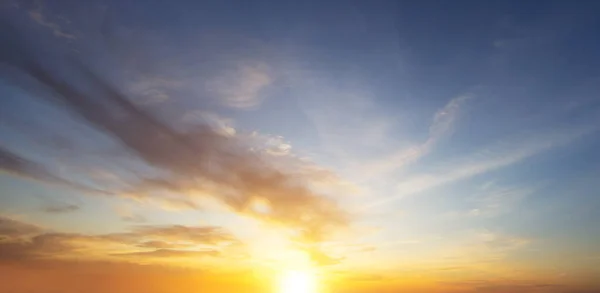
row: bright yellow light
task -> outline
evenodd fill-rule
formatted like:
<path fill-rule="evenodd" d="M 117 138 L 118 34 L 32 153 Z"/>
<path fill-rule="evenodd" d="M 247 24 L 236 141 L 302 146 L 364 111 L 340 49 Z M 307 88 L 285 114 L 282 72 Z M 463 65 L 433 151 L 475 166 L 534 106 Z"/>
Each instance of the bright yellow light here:
<path fill-rule="evenodd" d="M 316 279 L 313 273 L 306 271 L 292 270 L 284 272 L 280 278 L 280 288 L 279 293 L 317 293 L 316 288 Z"/>

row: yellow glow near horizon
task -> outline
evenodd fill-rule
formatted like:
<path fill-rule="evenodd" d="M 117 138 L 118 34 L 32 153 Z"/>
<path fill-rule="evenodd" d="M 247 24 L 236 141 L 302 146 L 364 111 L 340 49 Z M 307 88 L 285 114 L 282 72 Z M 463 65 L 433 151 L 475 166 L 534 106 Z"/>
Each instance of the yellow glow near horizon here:
<path fill-rule="evenodd" d="M 283 273 L 280 277 L 279 283 L 280 281 L 279 293 L 317 293 L 316 288 L 316 280 L 315 275 L 308 271 L 296 270 L 291 270 Z"/>

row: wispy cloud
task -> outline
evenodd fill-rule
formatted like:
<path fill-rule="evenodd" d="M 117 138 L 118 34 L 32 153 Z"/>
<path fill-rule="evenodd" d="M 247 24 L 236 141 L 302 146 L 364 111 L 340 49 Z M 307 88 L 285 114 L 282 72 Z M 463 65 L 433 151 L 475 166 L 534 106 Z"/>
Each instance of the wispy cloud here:
<path fill-rule="evenodd" d="M 580 137 L 597 130 L 595 126 L 585 126 L 580 128 L 572 129 L 558 130 L 555 132 L 544 135 L 539 134 L 521 141 L 520 142 L 502 143 L 480 151 L 471 156 L 463 158 L 452 163 L 438 167 L 436 172 L 413 175 L 403 179 L 401 183 L 397 185 L 397 194 L 380 200 L 370 205 L 372 207 L 387 203 L 409 195 L 417 193 L 446 184 L 462 180 L 481 174 L 512 165 L 549 149 L 567 144 Z"/>
<path fill-rule="evenodd" d="M 135 81 L 128 85 L 129 90 L 134 98 L 134 102 L 141 105 L 145 105 L 161 103 L 167 101 L 170 97 L 168 93 L 169 90 L 181 88 L 183 85 L 183 81 L 154 76 L 144 76 L 143 78 L 139 78 Z"/>
<path fill-rule="evenodd" d="M 158 250 L 136 252 L 124 253 L 116 253 L 111 255 L 118 256 L 130 257 L 143 258 L 167 258 L 170 260 L 177 258 L 182 258 L 186 259 L 195 258 L 207 256 L 218 256 L 220 253 L 216 250 L 184 250 L 162 249 L 156 249 Z"/>
<path fill-rule="evenodd" d="M 8 217 L 0 216 L 0 236 L 5 237 L 18 237 L 30 235 L 39 233 L 43 231 L 42 228 L 35 225 L 16 220 Z"/>
<path fill-rule="evenodd" d="M 59 204 L 51 204 L 43 207 L 42 209 L 44 212 L 51 213 L 67 213 L 76 211 L 80 209 L 80 207 L 79 206 L 74 204 L 61 203 Z"/>
<path fill-rule="evenodd" d="M 459 117 L 461 106 L 468 100 L 473 97 L 469 95 L 464 95 L 452 99 L 441 109 L 436 112 L 433 117 L 429 129 L 428 138 L 421 144 L 397 151 L 395 153 L 365 165 L 370 174 L 380 174 L 389 172 L 395 170 L 415 161 L 424 156 L 432 150 L 440 140 L 450 135 L 454 129 L 454 125 Z"/>
<path fill-rule="evenodd" d="M 106 194 L 106 192 L 81 184 L 64 179 L 54 174 L 42 165 L 28 159 L 10 150 L 0 146 L 0 172 L 4 172 L 23 177 L 53 184 L 61 185 L 85 192 L 97 194 Z"/>
<path fill-rule="evenodd" d="M 76 39 L 77 37 L 73 34 L 65 32 L 64 28 L 62 28 L 60 24 L 51 21 L 43 14 L 42 7 L 43 2 L 39 1 L 36 9 L 29 11 L 29 17 L 38 24 L 45 27 L 49 28 L 52 32 L 54 36 L 67 39 Z"/>
<path fill-rule="evenodd" d="M 137 256 L 139 261 L 143 262 L 149 258 L 166 257 L 174 257 L 192 259 L 199 256 L 219 256 L 221 251 L 239 246 L 240 242 L 228 232 L 219 227 L 209 226 L 190 226 L 176 225 L 154 226 L 136 226 L 127 232 L 95 235 L 51 232 L 34 225 L 4 217 L 0 217 L 0 257 L 0 261 L 25 261 L 41 259 L 52 259 L 77 257 L 82 259 L 107 258 L 118 256 Z"/>
<path fill-rule="evenodd" d="M 352 81 L 340 82 L 339 77 L 328 76 L 319 71 L 301 69 L 299 70 L 289 70 L 286 76 L 290 87 L 291 94 L 298 102 L 300 107 L 310 122 L 310 127 L 314 128 L 326 153 L 335 159 L 339 159 L 344 163 L 353 162 L 366 151 L 383 149 L 390 140 L 389 131 L 395 119 L 382 114 L 373 94 L 359 79 L 351 78 Z"/>
<path fill-rule="evenodd" d="M 485 278 L 485 279 L 466 281 L 454 281 L 440 282 L 440 285 L 451 288 L 457 288 L 462 290 L 458 292 L 463 292 L 463 290 L 468 290 L 468 292 L 485 293 L 494 293 L 507 292 L 524 293 L 533 292 L 538 293 L 549 292 L 553 293 L 560 292 L 565 292 L 565 285 L 534 280 L 510 279 L 495 280 L 490 278 Z"/>
<path fill-rule="evenodd" d="M 468 216 L 477 217 L 495 217 L 509 212 L 526 197 L 534 193 L 538 188 L 535 186 L 531 187 L 496 187 L 488 188 L 470 200 L 477 205 L 477 206 L 468 212 Z"/>
<path fill-rule="evenodd" d="M 59 102 L 69 111 L 91 126 L 109 135 L 127 153 L 133 154 L 139 165 L 147 166 L 128 181 L 125 189 L 111 190 L 110 194 L 121 194 L 143 199 L 166 200 L 171 203 L 182 203 L 191 208 L 198 208 L 192 199 L 196 196 L 207 196 L 217 200 L 233 212 L 246 214 L 268 222 L 282 225 L 297 232 L 307 242 L 319 242 L 333 231 L 347 226 L 350 221 L 349 215 L 336 201 L 310 188 L 320 180 L 308 172 L 309 168 L 287 168 L 275 161 L 276 156 L 255 151 L 244 135 L 225 135 L 216 131 L 213 126 L 204 123 L 183 130 L 175 129 L 137 106 L 92 71 L 78 63 L 64 63 L 94 88 L 93 93 L 84 92 L 56 74 L 51 74 L 38 64 L 38 60 L 27 55 L 25 50 L 15 50 L 11 52 L 21 56 L 1 56 L 16 68 L 29 75 L 32 88 L 48 88 L 47 93 L 39 92 L 34 97 Z M 251 208 L 258 199 L 268 205 L 267 212 L 259 212 Z M 23 48 L 24 44 L 16 40 L 10 44 L 17 48 Z M 243 69 L 244 75 L 260 74 L 253 70 Z M 105 158 L 118 166 L 117 158 Z M 264 84 L 265 77 L 251 77 L 262 81 L 257 84 Z M 299 159 L 294 166 L 306 165 Z M 279 151 L 289 149 L 279 144 Z"/>
<path fill-rule="evenodd" d="M 272 83 L 273 78 L 268 65 L 261 62 L 240 62 L 230 69 L 208 81 L 206 85 L 210 92 L 214 93 L 219 100 L 225 105 L 233 108 L 242 109 L 252 109 L 260 105 L 265 97 L 262 90 Z"/>

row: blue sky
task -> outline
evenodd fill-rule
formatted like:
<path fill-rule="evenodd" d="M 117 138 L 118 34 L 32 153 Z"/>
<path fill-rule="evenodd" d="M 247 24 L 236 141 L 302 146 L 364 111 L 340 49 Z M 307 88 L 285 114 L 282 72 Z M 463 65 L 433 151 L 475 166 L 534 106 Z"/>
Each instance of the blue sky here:
<path fill-rule="evenodd" d="M 329 272 L 376 272 L 382 276 L 424 274 L 440 282 L 504 278 L 513 284 L 552 281 L 571 286 L 589 285 L 600 261 L 600 198 L 598 194 L 600 131 L 600 50 L 598 4 L 581 1 L 459 1 L 337 1 L 296 3 L 292 1 L 91 1 L 87 2 L 9 1 L 1 5 L 3 27 L 0 74 L 1 155 L 0 216 L 44 227 L 49 231 L 95 235 L 128 231 L 134 225 L 209 225 L 224 228 L 247 245 L 249 264 L 268 267 L 273 263 L 310 263 Z M 446 266 L 458 273 L 442 274 Z M 228 260 L 215 257 L 209 263 Z"/>

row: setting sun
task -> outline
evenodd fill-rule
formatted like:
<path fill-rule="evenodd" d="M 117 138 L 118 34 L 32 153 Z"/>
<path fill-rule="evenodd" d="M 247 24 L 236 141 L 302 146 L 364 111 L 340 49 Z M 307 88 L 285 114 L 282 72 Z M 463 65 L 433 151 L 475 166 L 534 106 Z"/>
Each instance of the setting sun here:
<path fill-rule="evenodd" d="M 316 293 L 316 279 L 314 275 L 307 271 L 292 270 L 294 271 L 287 271 L 282 274 L 279 281 L 280 281 L 279 293 Z"/>
<path fill-rule="evenodd" d="M 506 1 L 225 0 L 213 1 L 83 0 L 0 0 L 0 293 L 585 293 L 600 293 L 600 49 L 600 1 Z"/>

